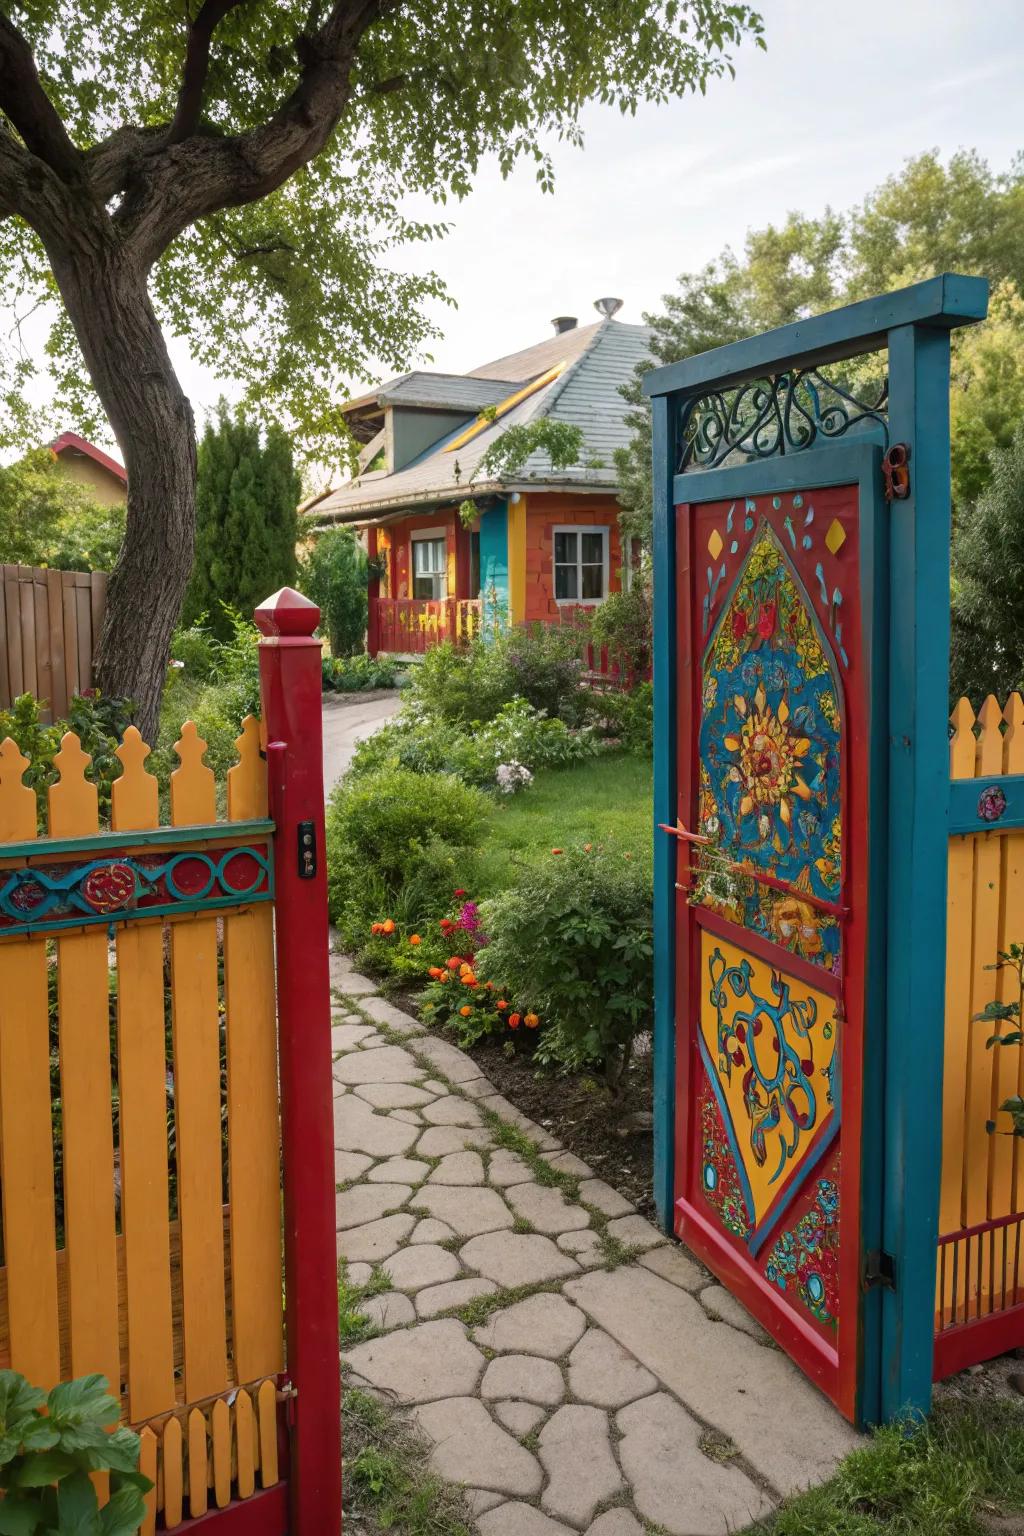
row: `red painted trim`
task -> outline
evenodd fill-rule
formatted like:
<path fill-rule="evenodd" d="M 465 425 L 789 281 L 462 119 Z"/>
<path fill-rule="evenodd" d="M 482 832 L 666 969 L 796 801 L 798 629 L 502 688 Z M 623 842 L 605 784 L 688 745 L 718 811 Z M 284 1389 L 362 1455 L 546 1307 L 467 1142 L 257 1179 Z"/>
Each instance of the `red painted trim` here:
<path fill-rule="evenodd" d="M 379 612 L 380 582 L 377 577 L 371 576 L 368 582 L 368 611 L 367 652 L 372 657 L 376 657 L 381 650 L 380 621 Z M 371 525 L 367 531 L 367 552 L 369 560 L 374 561 L 378 558 L 378 529 Z"/>
<path fill-rule="evenodd" d="M 211 1536 L 289 1536 L 288 1503 L 288 1483 L 282 1481 L 243 1500 L 235 1500 L 222 1509 L 214 1509 L 194 1520 L 186 1520 L 174 1528 L 185 1536 L 191 1536 L 191 1532 L 209 1532 Z"/>
<path fill-rule="evenodd" d="M 703 929 L 723 940 L 749 952 L 769 964 L 778 967 L 828 996 L 841 1000 L 843 991 L 842 979 L 800 957 L 780 950 L 778 945 L 751 930 L 741 928 L 711 910 L 694 907 L 694 921 Z"/>
<path fill-rule="evenodd" d="M 72 432 L 64 432 L 48 446 L 55 456 L 67 451 L 72 451 L 80 453 L 91 459 L 126 485 L 128 478 L 124 466 L 87 440 Z"/>
<path fill-rule="evenodd" d="M 256 621 L 265 638 L 260 645 L 261 696 L 266 729 L 270 810 L 275 823 L 276 936 L 283 1169 L 287 1371 L 295 1389 L 290 1484 L 290 1536 L 341 1536 L 340 1402 L 331 1026 L 322 756 L 321 647 L 311 634 L 320 618 L 319 608 L 286 589 L 256 611 Z M 316 864 L 312 878 L 300 878 L 300 823 L 312 824 Z"/>
<path fill-rule="evenodd" d="M 1010 1309 L 945 1330 L 936 1335 L 933 1362 L 933 1380 L 939 1381 L 964 1369 L 1024 1345 L 1024 1303 Z"/>

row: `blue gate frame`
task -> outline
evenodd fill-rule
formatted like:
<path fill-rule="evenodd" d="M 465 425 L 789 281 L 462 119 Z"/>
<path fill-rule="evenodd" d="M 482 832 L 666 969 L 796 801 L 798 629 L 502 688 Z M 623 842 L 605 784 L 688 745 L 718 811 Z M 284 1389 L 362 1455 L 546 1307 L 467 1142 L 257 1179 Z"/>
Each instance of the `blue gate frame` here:
<path fill-rule="evenodd" d="M 951 329 L 985 318 L 989 285 L 982 279 L 946 274 L 654 370 L 644 381 L 653 416 L 654 707 L 655 715 L 654 818 L 656 826 L 677 821 L 677 505 L 861 479 L 877 422 L 818 421 L 807 443 L 788 434 L 788 420 L 722 465 L 713 451 L 710 468 L 683 467 L 684 425 L 707 397 L 718 396 L 730 408 L 740 390 L 763 380 L 771 394 L 798 370 L 822 367 L 873 352 L 888 352 L 887 444 L 906 448 L 910 483 L 884 513 L 874 573 L 888 631 L 887 654 L 871 676 L 873 801 L 880 811 L 869 831 L 871 907 L 883 924 L 869 996 L 869 1037 L 882 1057 L 869 1063 L 867 1083 L 883 1115 L 883 1135 L 864 1149 L 862 1229 L 877 1236 L 879 1256 L 864 1284 L 879 1286 L 861 1363 L 858 1418 L 883 1422 L 908 1409 L 927 1410 L 931 1402 L 941 1126 L 948 807 L 948 696 L 950 519 L 949 358 Z M 654 1181 L 659 1220 L 666 1231 L 674 1230 L 676 1054 L 676 841 L 655 830 L 655 1020 Z"/>

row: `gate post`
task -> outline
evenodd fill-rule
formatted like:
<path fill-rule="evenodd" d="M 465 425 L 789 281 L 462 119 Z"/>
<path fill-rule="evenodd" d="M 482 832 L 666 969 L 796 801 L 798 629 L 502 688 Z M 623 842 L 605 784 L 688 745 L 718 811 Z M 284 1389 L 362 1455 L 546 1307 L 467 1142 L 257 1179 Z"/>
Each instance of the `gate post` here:
<path fill-rule="evenodd" d="M 269 809 L 274 822 L 275 912 L 284 1201 L 287 1373 L 295 1392 L 290 1481 L 291 1501 L 290 1536 L 339 1536 L 341 1525 L 340 1384 L 338 1331 L 330 987 L 323 800 L 321 643 L 312 636 L 321 615 L 318 606 L 286 586 L 258 607 L 254 617 L 263 637 L 260 643 L 261 699 L 267 746 Z"/>

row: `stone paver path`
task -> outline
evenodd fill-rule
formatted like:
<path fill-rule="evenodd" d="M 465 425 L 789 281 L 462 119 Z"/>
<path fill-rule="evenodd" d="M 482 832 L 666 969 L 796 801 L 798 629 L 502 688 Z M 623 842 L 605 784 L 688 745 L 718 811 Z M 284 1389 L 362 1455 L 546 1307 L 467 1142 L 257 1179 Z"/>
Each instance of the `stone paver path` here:
<path fill-rule="evenodd" d="M 385 1393 L 413 1408 L 439 1475 L 464 1487 L 481 1536 L 642 1536 L 653 1529 L 674 1536 L 724 1536 L 769 1513 L 782 1497 L 824 1479 L 860 1439 L 742 1308 L 685 1250 L 648 1224 L 622 1196 L 499 1095 L 469 1056 L 425 1031 L 337 954 L 332 956 L 338 1250 L 351 1284 L 373 1283 L 374 1294 L 358 1305 L 374 1332 L 343 1355 L 344 1382 Z"/>

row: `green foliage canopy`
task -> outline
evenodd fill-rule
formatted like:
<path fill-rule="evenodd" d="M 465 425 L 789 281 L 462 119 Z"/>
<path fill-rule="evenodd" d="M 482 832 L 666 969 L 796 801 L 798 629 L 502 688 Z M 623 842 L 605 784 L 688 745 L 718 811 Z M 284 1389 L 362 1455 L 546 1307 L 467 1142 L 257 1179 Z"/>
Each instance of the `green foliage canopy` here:
<path fill-rule="evenodd" d="M 350 656 L 362 650 L 368 615 L 368 562 L 365 552 L 352 531 L 345 528 L 329 528 L 316 535 L 302 562 L 299 578 L 301 589 L 321 610 L 321 630 L 327 634 L 333 655 L 337 657 Z"/>
<path fill-rule="evenodd" d="M 1024 685 L 1024 428 L 1021 424 L 1009 447 L 993 451 L 991 481 L 976 503 L 962 514 L 953 550 L 952 638 L 951 650 L 951 700 L 966 695 L 977 709 L 990 692 L 1003 701 L 1009 692 Z"/>
<path fill-rule="evenodd" d="M 296 568 L 297 508 L 301 487 L 288 435 L 274 422 L 261 434 L 259 425 L 240 408 L 233 414 L 222 400 L 215 421 L 208 424 L 198 448 L 195 561 L 182 615 L 185 626 L 205 616 L 213 633 L 226 639 L 233 634 L 232 610 L 248 618 L 257 604 L 279 588 L 294 583 Z"/>
<path fill-rule="evenodd" d="M 74 570 L 111 570 L 124 532 L 124 506 L 116 505 L 101 505 L 86 488 L 72 479 L 56 464 L 49 448 L 38 448 L 11 465 L 0 466 L 0 548 L 5 562 Z"/>
<path fill-rule="evenodd" d="M 770 328 L 948 270 L 986 275 L 998 288 L 989 323 L 954 336 L 953 492 L 958 509 L 977 495 L 987 481 L 989 449 L 1009 441 L 1024 401 L 1024 156 L 1018 156 L 1006 174 L 998 174 L 975 152 L 959 151 L 945 165 L 935 150 L 912 159 L 846 215 L 828 208 L 817 218 L 791 212 L 783 223 L 748 233 L 742 258 L 727 248 L 716 261 L 679 279 L 678 291 L 664 296 L 662 312 L 644 317 L 653 328 L 652 355 L 657 363 L 673 362 Z M 625 529 L 645 537 L 649 531 L 651 502 L 650 419 L 637 374 L 624 391 L 633 408 L 628 419 L 635 433 L 630 447 L 617 453 Z"/>

